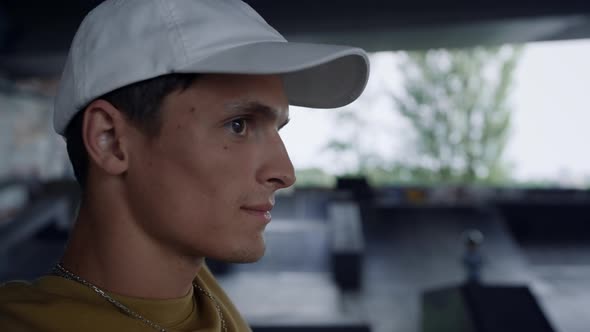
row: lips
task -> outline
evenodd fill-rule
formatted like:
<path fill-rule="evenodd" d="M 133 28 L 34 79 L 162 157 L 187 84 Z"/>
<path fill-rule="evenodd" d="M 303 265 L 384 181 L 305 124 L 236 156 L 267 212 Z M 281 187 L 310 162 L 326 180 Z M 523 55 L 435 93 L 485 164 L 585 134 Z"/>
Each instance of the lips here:
<path fill-rule="evenodd" d="M 243 206 L 242 209 L 254 211 L 263 212 L 269 212 L 272 210 L 273 206 L 272 204 L 268 203 L 264 204 Z"/>
<path fill-rule="evenodd" d="M 263 219 L 268 222 L 271 218 L 271 216 L 270 212 L 273 208 L 273 204 L 267 203 L 263 204 L 250 205 L 242 206 L 241 208 L 242 210 L 247 213 L 258 217 Z"/>

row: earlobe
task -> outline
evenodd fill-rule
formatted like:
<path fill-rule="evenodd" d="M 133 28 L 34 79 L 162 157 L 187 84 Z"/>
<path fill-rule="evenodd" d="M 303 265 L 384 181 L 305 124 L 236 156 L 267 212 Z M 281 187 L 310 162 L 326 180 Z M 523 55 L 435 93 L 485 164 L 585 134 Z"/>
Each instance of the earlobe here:
<path fill-rule="evenodd" d="M 124 142 L 126 126 L 124 118 L 118 109 L 108 102 L 104 100 L 96 100 L 89 105 L 85 110 L 82 135 L 89 158 L 89 162 L 105 173 L 111 175 L 119 175 L 125 172 L 128 166 L 128 160 Z"/>

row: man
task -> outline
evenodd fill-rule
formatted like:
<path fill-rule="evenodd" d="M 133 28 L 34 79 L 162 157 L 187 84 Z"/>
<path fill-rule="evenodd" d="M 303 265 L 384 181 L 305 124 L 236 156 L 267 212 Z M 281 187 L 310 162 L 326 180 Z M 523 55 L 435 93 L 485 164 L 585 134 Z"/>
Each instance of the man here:
<path fill-rule="evenodd" d="M 113 0 L 102 3 L 84 19 L 72 43 L 56 98 L 54 118 L 55 130 L 66 138 L 68 152 L 78 181 L 84 192 L 78 217 L 63 258 L 52 273 L 31 283 L 13 282 L 0 287 L 0 325 L 4 331 L 248 331 L 247 325 L 204 265 L 205 256 L 231 262 L 254 262 L 264 254 L 263 230 L 270 220 L 275 191 L 291 186 L 295 180 L 293 168 L 278 132 L 289 120 L 288 104 L 326 108 L 343 106 L 357 98 L 364 88 L 368 75 L 368 62 L 363 50 L 350 47 L 288 43 L 251 8 L 240 0 Z"/>

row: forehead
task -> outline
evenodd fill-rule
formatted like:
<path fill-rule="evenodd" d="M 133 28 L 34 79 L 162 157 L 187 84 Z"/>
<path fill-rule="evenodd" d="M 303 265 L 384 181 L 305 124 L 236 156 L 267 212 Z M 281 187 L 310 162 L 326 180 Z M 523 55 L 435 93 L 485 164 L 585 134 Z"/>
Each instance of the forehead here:
<path fill-rule="evenodd" d="M 260 102 L 274 108 L 285 108 L 288 104 L 286 95 L 283 84 L 282 79 L 279 75 L 233 75 L 215 74 L 213 75 L 204 75 L 193 84 L 192 89 L 192 93 L 206 101 L 211 101 L 215 100 L 220 103 L 227 104 L 233 104 L 241 101 Z"/>
<path fill-rule="evenodd" d="M 174 92 L 166 97 L 162 106 L 170 111 L 164 112 L 164 118 L 189 115 L 201 118 L 206 117 L 214 120 L 220 117 L 234 116 L 253 112 L 282 121 L 289 117 L 288 102 L 281 77 L 277 75 L 202 75 L 189 87 L 185 90 Z M 190 112 L 183 112 L 183 110 L 190 110 Z"/>

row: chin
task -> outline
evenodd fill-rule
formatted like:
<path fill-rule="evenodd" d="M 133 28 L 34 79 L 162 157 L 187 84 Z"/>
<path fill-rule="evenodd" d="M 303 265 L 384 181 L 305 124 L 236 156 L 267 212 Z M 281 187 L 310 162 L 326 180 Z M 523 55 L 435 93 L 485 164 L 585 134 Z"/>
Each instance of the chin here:
<path fill-rule="evenodd" d="M 233 263 L 254 263 L 258 261 L 264 256 L 265 251 L 263 248 L 262 250 L 252 251 L 240 253 L 242 254 L 238 256 L 233 258 Z"/>
<path fill-rule="evenodd" d="M 264 256 L 266 248 L 264 242 L 261 243 L 263 244 L 259 244 L 237 248 L 232 252 L 219 259 L 230 263 L 242 264 L 247 263 L 254 263 L 260 260 Z"/>

